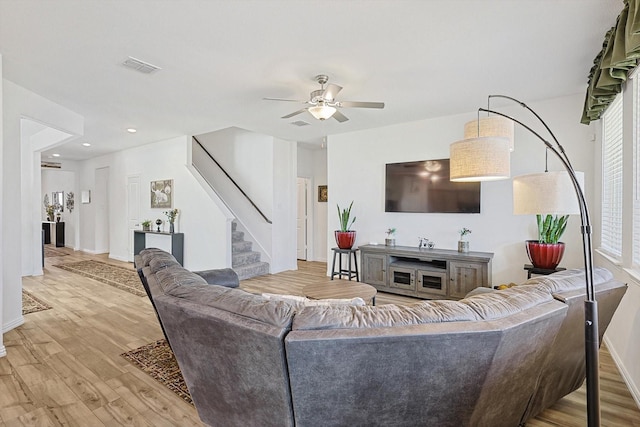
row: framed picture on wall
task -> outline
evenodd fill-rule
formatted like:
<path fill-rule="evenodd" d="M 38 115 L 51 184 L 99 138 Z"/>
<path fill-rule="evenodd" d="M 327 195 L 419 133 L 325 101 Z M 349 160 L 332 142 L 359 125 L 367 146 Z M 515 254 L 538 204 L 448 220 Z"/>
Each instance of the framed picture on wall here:
<path fill-rule="evenodd" d="M 318 202 L 327 202 L 328 200 L 328 186 L 326 185 L 321 185 L 319 186 L 318 187 Z"/>
<path fill-rule="evenodd" d="M 166 180 L 151 181 L 150 186 L 150 202 L 151 208 L 173 208 L 173 179 L 168 179 Z"/>

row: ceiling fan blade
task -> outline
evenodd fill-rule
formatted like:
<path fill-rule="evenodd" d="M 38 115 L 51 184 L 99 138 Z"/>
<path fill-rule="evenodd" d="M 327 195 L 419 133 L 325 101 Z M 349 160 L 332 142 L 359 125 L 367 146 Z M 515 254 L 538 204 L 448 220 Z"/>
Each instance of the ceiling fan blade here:
<path fill-rule="evenodd" d="M 266 97 L 262 99 L 264 100 L 275 101 L 298 102 L 301 103 L 305 103 L 308 101 L 304 100 L 294 100 L 290 99 L 274 98 L 268 98 Z"/>
<path fill-rule="evenodd" d="M 307 108 L 304 108 L 289 114 L 281 117 L 282 119 L 286 119 L 295 116 L 304 112 L 307 111 Z"/>
<path fill-rule="evenodd" d="M 337 121 L 341 123 L 349 120 L 346 116 L 341 113 L 340 111 L 336 110 L 332 116 L 332 118 L 336 119 Z"/>
<path fill-rule="evenodd" d="M 347 101 L 341 101 L 336 103 L 339 107 L 354 108 L 375 108 L 380 109 L 384 108 L 385 103 L 381 102 L 367 102 Z"/>
<path fill-rule="evenodd" d="M 342 89 L 342 87 L 334 84 L 328 84 L 322 95 L 323 99 L 328 100 L 334 100 L 336 96 Z"/>

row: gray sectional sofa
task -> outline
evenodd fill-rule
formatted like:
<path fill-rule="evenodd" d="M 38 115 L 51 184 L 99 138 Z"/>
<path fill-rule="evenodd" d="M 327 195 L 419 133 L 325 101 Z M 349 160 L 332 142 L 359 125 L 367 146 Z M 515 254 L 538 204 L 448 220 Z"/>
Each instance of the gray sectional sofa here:
<path fill-rule="evenodd" d="M 584 273 L 575 269 L 533 279 L 510 289 L 474 295 L 458 301 L 421 301 L 409 306 L 383 305 L 373 307 L 341 304 L 308 304 L 302 301 L 253 295 L 238 288 L 230 270 L 192 273 L 184 269 L 164 251 L 145 249 L 136 258 L 136 265 L 172 347 L 201 419 L 211 426 L 510 426 L 520 425 L 581 385 L 585 378 L 583 321 Z M 613 280 L 610 271 L 596 268 L 594 279 L 599 307 L 600 334 L 603 334 L 627 287 Z"/>

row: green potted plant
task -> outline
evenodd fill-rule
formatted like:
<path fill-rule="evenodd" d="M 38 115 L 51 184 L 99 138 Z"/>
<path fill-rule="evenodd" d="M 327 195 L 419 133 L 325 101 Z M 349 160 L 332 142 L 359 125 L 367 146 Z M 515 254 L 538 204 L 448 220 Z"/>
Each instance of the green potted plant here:
<path fill-rule="evenodd" d="M 355 241 L 356 232 L 351 230 L 350 229 L 356 219 L 356 217 L 351 218 L 351 212 L 353 201 L 352 201 L 347 209 L 342 209 L 337 205 L 340 229 L 335 231 L 334 233 L 337 245 L 341 249 L 351 249 Z"/>
<path fill-rule="evenodd" d="M 548 214 L 544 215 L 538 213 L 536 217 L 538 229 L 538 240 L 527 240 L 526 243 L 527 254 L 533 266 L 537 268 L 554 270 L 560 262 L 564 253 L 565 244 L 559 241 L 566 228 L 569 216 L 565 215 L 561 216 Z"/>
<path fill-rule="evenodd" d="M 143 221 L 142 222 L 143 231 L 150 231 L 151 229 L 151 225 L 152 221 L 147 219 Z"/>
<path fill-rule="evenodd" d="M 385 245 L 388 246 L 395 246 L 395 238 L 396 228 L 390 228 L 386 231 L 387 237 L 385 240 Z"/>
<path fill-rule="evenodd" d="M 460 240 L 458 242 L 458 252 L 460 252 L 464 253 L 469 252 L 469 241 L 466 240 L 465 236 L 469 234 L 471 234 L 471 230 L 465 227 L 463 227 L 459 232 L 460 236 Z"/>

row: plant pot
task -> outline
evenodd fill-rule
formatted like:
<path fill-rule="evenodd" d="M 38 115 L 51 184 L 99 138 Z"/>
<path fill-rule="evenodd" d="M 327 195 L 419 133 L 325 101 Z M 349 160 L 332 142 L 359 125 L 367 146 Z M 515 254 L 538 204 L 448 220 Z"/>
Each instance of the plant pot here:
<path fill-rule="evenodd" d="M 469 241 L 460 240 L 459 242 L 458 240 L 458 252 L 465 253 L 469 252 Z"/>
<path fill-rule="evenodd" d="M 336 231 L 334 232 L 336 243 L 340 249 L 351 249 L 355 243 L 356 231 Z"/>
<path fill-rule="evenodd" d="M 149 231 L 151 230 L 151 226 L 149 225 L 143 225 L 143 231 Z"/>
<path fill-rule="evenodd" d="M 526 246 L 527 254 L 533 266 L 537 268 L 553 270 L 557 267 L 561 260 L 564 253 L 565 245 L 562 241 L 555 244 L 547 243 L 540 243 L 536 240 L 526 240 Z"/>
<path fill-rule="evenodd" d="M 395 238 L 385 238 L 385 245 L 388 246 L 395 246 Z"/>

